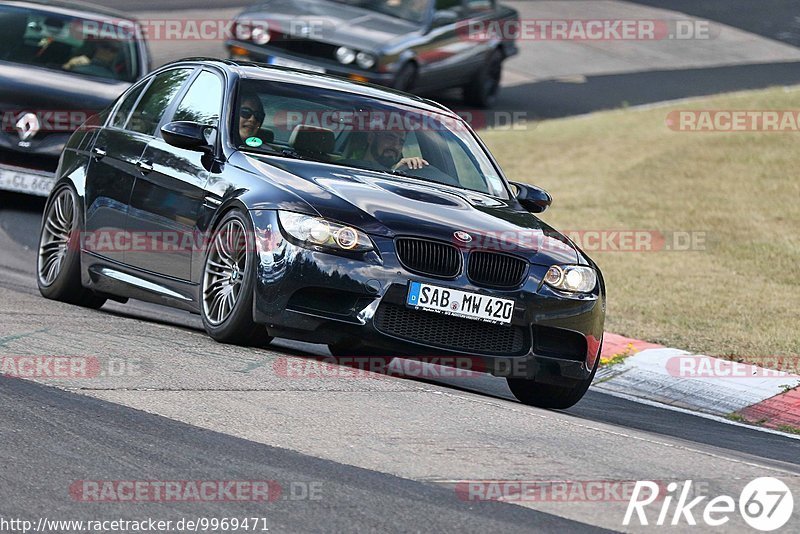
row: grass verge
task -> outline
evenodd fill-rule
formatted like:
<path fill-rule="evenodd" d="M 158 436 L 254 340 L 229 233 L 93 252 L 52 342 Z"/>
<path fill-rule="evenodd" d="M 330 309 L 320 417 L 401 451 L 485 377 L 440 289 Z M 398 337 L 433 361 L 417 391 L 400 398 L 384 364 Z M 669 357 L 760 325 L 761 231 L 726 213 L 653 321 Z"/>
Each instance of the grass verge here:
<path fill-rule="evenodd" d="M 797 363 L 800 350 L 800 133 L 706 133 L 673 131 L 666 126 L 667 114 L 673 110 L 760 109 L 800 110 L 800 90 L 775 89 L 733 94 L 648 109 L 627 109 L 537 123 L 522 131 L 488 131 L 481 134 L 512 180 L 534 183 L 550 191 L 555 201 L 542 218 L 561 230 L 616 230 L 655 231 L 669 238 L 675 232 L 691 232 L 704 237 L 703 249 L 640 252 L 589 251 L 605 274 L 608 293 L 607 331 L 700 353 L 758 363 L 759 357 L 784 356 Z"/>

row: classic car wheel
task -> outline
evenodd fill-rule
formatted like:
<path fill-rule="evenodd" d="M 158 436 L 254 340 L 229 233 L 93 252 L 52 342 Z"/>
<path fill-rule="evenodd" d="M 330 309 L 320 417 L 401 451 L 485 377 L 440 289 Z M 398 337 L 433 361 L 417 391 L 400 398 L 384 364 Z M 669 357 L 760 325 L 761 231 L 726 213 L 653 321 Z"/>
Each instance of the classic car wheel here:
<path fill-rule="evenodd" d="M 487 108 L 491 107 L 495 104 L 499 90 L 502 68 L 502 63 L 504 58 L 503 53 L 499 50 L 493 51 L 488 60 L 475 76 L 471 82 L 464 87 L 464 99 L 467 104 L 481 108 Z"/>
<path fill-rule="evenodd" d="M 569 387 L 538 383 L 531 379 L 507 378 L 508 386 L 517 399 L 524 404 L 543 408 L 556 409 L 566 409 L 580 401 L 592 383 L 598 367 L 600 358 L 598 357 L 593 370 L 588 378 L 576 382 L 574 386 Z"/>
<path fill-rule="evenodd" d="M 218 342 L 240 345 L 267 345 L 271 340 L 264 325 L 254 323 L 252 318 L 256 264 L 256 254 L 251 223 L 245 214 L 234 208 L 226 214 L 212 233 L 205 260 L 201 291 L 201 316 L 206 332 Z"/>
<path fill-rule="evenodd" d="M 392 88 L 406 92 L 412 88 L 416 75 L 416 66 L 412 63 L 408 62 L 401 67 L 392 85 Z"/>
<path fill-rule="evenodd" d="M 107 299 L 96 295 L 90 290 L 82 286 L 80 268 L 80 232 L 82 228 L 82 218 L 77 196 L 71 186 L 65 184 L 57 188 L 51 195 L 47 204 L 40 234 L 40 241 L 37 262 L 37 281 L 40 292 L 44 297 L 51 299 L 96 309 L 103 305 Z"/>

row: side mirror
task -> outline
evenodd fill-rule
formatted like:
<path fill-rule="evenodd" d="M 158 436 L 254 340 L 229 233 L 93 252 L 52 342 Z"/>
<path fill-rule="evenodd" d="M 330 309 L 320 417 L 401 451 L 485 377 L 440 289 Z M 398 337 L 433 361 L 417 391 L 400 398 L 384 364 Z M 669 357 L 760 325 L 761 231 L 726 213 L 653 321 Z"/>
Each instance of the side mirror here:
<path fill-rule="evenodd" d="M 209 143 L 206 137 L 206 133 L 209 128 L 215 128 L 215 126 L 208 125 L 187 121 L 175 121 L 164 125 L 161 129 L 161 133 L 165 141 L 169 144 L 176 147 L 199 152 L 208 153 L 213 152 L 213 148 Z"/>
<path fill-rule="evenodd" d="M 457 12 L 451 9 L 447 9 L 443 10 L 438 10 L 434 12 L 431 27 L 434 28 L 445 26 L 447 25 L 454 24 L 458 21 L 458 16 Z"/>
<path fill-rule="evenodd" d="M 528 184 L 524 184 L 516 182 L 510 182 L 516 191 L 516 198 L 525 209 L 532 213 L 540 213 L 545 211 L 552 203 L 552 197 L 548 192 L 538 187 Z"/>

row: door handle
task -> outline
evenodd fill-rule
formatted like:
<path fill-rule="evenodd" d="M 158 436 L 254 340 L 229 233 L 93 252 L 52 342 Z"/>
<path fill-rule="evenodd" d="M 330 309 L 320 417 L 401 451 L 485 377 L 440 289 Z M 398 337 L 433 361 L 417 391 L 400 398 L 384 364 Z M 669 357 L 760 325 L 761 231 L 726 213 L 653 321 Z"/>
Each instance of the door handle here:
<path fill-rule="evenodd" d="M 95 161 L 99 161 L 104 158 L 107 154 L 106 150 L 103 149 L 98 147 L 94 147 L 92 151 L 94 156 Z"/>
<path fill-rule="evenodd" d="M 136 164 L 142 174 L 144 175 L 148 174 L 153 171 L 153 168 L 152 163 L 144 160 L 139 160 Z"/>

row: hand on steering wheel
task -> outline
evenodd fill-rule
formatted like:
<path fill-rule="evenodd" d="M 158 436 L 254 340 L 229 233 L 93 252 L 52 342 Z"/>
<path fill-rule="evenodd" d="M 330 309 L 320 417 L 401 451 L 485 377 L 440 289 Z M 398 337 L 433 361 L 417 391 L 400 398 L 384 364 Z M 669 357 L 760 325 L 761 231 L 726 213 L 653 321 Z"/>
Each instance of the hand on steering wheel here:
<path fill-rule="evenodd" d="M 391 169 L 396 170 L 402 166 L 406 166 L 410 169 L 421 169 L 425 166 L 430 165 L 427 161 L 420 157 L 409 157 L 403 158 Z"/>

